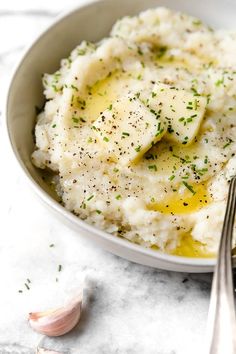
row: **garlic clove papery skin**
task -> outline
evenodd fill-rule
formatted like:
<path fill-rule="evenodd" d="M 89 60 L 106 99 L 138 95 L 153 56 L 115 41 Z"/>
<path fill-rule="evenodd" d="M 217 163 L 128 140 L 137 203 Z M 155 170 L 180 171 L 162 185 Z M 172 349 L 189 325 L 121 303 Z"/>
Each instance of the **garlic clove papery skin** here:
<path fill-rule="evenodd" d="M 34 312 L 29 314 L 29 322 L 31 327 L 36 331 L 40 333 L 45 335 L 54 337 L 63 335 L 67 333 L 75 327 L 79 321 L 81 316 L 82 306 L 82 294 L 80 296 L 73 300 L 63 307 L 59 308 L 55 310 L 51 310 L 42 312 Z"/>

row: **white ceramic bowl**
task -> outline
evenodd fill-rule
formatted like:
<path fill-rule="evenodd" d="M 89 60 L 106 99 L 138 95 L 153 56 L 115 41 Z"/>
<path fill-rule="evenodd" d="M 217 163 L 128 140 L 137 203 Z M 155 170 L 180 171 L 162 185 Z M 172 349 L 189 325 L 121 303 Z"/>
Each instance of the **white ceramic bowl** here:
<path fill-rule="evenodd" d="M 10 141 L 15 155 L 30 184 L 41 199 L 65 222 L 77 230 L 79 234 L 96 241 L 98 245 L 115 254 L 135 262 L 158 268 L 177 271 L 196 272 L 203 272 L 212 271 L 215 261 L 211 259 L 199 259 L 180 257 L 168 255 L 133 244 L 123 239 L 112 236 L 87 224 L 69 212 L 54 200 L 47 185 L 42 179 L 42 173 L 32 165 L 30 156 L 34 148 L 32 131 L 35 123 L 35 106 L 42 106 L 44 98 L 42 93 L 41 76 L 44 72 L 52 73 L 59 67 L 60 59 L 68 56 L 71 50 L 82 40 L 96 41 L 108 35 L 113 24 L 117 19 L 126 15 L 134 15 L 143 10 L 161 5 L 189 13 L 198 17 L 213 27 L 233 28 L 236 16 L 236 2 L 232 0 L 197 0 L 102 0 L 89 3 L 79 7 L 61 17 L 40 36 L 29 49 L 15 71 L 9 90 L 6 108 L 7 125 Z"/>

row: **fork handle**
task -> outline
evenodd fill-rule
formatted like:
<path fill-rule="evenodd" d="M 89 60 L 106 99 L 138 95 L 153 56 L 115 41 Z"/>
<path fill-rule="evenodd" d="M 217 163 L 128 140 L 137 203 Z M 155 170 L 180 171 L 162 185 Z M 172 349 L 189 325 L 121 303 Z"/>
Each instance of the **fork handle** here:
<path fill-rule="evenodd" d="M 217 261 L 214 274 L 210 302 L 208 318 L 207 338 L 208 340 L 208 354 L 236 354 L 236 327 L 235 308 L 233 284 L 232 257 L 232 242 L 234 222 L 236 207 L 236 178 L 234 177 L 230 183 L 228 198 L 222 233 L 220 243 Z"/>

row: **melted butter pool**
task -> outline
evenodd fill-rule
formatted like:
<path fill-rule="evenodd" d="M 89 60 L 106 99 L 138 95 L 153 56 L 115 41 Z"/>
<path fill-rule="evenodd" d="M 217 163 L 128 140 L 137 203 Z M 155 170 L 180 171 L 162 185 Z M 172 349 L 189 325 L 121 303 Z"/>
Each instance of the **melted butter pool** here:
<path fill-rule="evenodd" d="M 179 246 L 173 251 L 170 253 L 173 255 L 188 257 L 197 258 L 211 258 L 215 257 L 215 254 L 207 252 L 206 249 L 205 245 L 195 240 L 190 235 L 186 234 L 188 235 L 185 235 L 181 238 Z"/>
<path fill-rule="evenodd" d="M 194 194 L 187 190 L 183 193 L 175 192 L 160 202 L 154 203 L 148 205 L 148 209 L 151 210 L 158 211 L 164 214 L 186 214 L 194 212 L 199 210 L 203 207 L 207 205 L 211 202 L 211 198 L 209 195 L 205 184 L 194 185 L 195 194 Z M 186 234 L 181 237 L 179 244 L 170 254 L 178 256 L 197 258 L 210 258 L 215 257 L 215 254 L 209 253 L 206 249 L 205 245 L 198 241 L 194 240 L 190 234 Z"/>
<path fill-rule="evenodd" d="M 182 193 L 179 191 L 173 192 L 160 201 L 148 204 L 147 207 L 148 209 L 160 212 L 164 214 L 185 214 L 194 212 L 199 210 L 203 207 L 207 205 L 212 201 L 209 195 L 205 184 L 200 184 L 198 185 L 192 186 L 194 193 L 193 193 L 187 189 Z"/>
<path fill-rule="evenodd" d="M 190 234 L 186 234 L 181 237 L 179 244 L 175 249 L 168 253 L 172 255 L 191 258 L 214 258 L 216 255 L 214 253 L 210 253 L 206 250 L 206 246 L 202 243 L 196 240 L 194 240 Z M 151 247 L 152 249 L 157 251 L 160 249 L 155 245 Z"/>

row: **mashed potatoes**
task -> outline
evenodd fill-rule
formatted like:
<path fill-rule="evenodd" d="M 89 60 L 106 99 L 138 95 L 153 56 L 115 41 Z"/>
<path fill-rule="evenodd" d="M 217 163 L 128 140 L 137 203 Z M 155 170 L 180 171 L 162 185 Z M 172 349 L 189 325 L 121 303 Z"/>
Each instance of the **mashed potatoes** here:
<path fill-rule="evenodd" d="M 60 69 L 53 75 L 45 74 L 43 80 L 46 103 L 43 112 L 39 114 L 35 130 L 36 148 L 32 156 L 35 165 L 43 169 L 48 168 L 59 175 L 58 189 L 66 208 L 96 227 L 147 247 L 157 248 L 165 252 L 180 254 L 204 256 L 216 252 L 221 231 L 230 177 L 235 174 L 236 164 L 235 150 L 236 84 L 236 32 L 214 31 L 195 18 L 163 8 L 144 11 L 138 17 L 125 17 L 115 24 L 109 37 L 98 43 L 82 42 L 71 54 L 69 58 L 62 60 Z"/>

